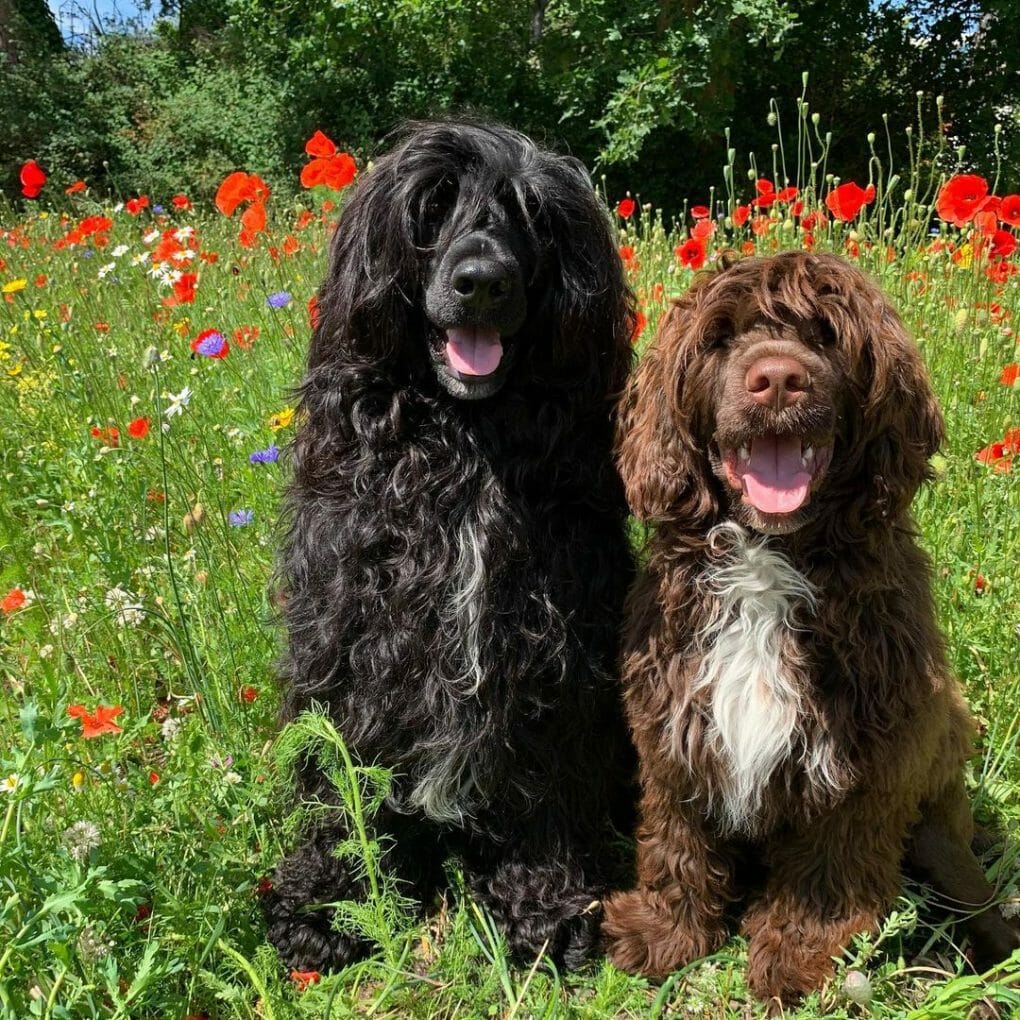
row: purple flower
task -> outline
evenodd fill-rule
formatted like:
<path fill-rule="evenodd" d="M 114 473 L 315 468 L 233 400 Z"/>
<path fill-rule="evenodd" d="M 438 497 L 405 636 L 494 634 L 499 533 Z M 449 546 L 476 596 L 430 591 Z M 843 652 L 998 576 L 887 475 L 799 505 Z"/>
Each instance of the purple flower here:
<path fill-rule="evenodd" d="M 234 510 L 228 514 L 228 521 L 231 526 L 236 527 L 243 527 L 252 523 L 254 519 L 254 512 L 248 509 Z"/>
<path fill-rule="evenodd" d="M 155 204 L 152 208 L 153 212 L 157 214 L 161 214 L 165 211 L 163 206 L 159 204 Z"/>
<path fill-rule="evenodd" d="M 192 346 L 193 351 L 201 355 L 212 358 L 223 358 L 228 351 L 226 339 L 219 331 L 209 329 L 199 334 Z"/>
<path fill-rule="evenodd" d="M 286 307 L 290 304 L 292 299 L 290 293 L 285 291 L 280 291 L 270 294 L 267 298 L 267 304 L 271 307 L 277 309 Z"/>
<path fill-rule="evenodd" d="M 274 463 L 278 460 L 279 450 L 275 444 L 271 444 L 269 447 L 263 450 L 257 450 L 251 453 L 249 457 L 250 463 L 255 464 L 261 464 Z"/>

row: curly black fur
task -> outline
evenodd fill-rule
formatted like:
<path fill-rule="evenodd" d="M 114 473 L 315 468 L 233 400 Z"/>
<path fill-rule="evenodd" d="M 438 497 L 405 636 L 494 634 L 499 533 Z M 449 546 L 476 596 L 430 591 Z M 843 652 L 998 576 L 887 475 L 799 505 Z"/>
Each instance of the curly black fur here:
<path fill-rule="evenodd" d="M 325 706 L 357 758 L 394 769 L 394 789 L 375 825 L 394 839 L 386 864 L 427 897 L 449 852 L 461 854 L 470 890 L 488 906 L 518 958 L 533 958 L 543 947 L 570 966 L 584 959 L 595 939 L 606 860 L 607 817 L 630 779 L 629 753 L 612 678 L 623 598 L 632 574 L 621 485 L 612 464 L 613 403 L 629 368 L 633 310 L 605 212 L 578 162 L 542 150 L 518 132 L 484 123 L 413 123 L 355 187 L 336 231 L 303 385 L 279 572 L 288 635 L 286 716 L 292 717 L 315 701 Z M 305 844 L 279 866 L 266 906 L 270 937 L 288 966 L 322 969 L 343 966 L 363 949 L 357 939 L 331 929 L 329 910 L 314 907 L 359 895 L 359 885 L 329 850 L 345 833 L 336 820 L 318 824 Z M 447 273 L 448 253 L 467 236 L 511 266 L 521 283 L 503 320 L 515 319 L 499 375 L 474 393 L 442 360 L 444 322 L 427 311 L 457 298 L 431 299 Z M 311 769 L 302 779 L 303 792 L 329 799 L 324 779 Z"/>

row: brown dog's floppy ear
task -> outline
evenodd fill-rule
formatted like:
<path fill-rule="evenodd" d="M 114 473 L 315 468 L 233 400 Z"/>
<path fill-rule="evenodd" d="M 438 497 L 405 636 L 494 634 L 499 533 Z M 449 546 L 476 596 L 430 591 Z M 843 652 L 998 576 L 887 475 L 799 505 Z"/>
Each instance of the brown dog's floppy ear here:
<path fill-rule="evenodd" d="M 683 354 L 691 295 L 670 307 L 660 323 L 655 340 L 642 357 L 623 395 L 618 422 L 617 461 L 631 510 L 642 521 L 687 520 L 691 523 L 716 509 L 704 453 L 698 451 L 681 398 L 684 364 Z"/>
<path fill-rule="evenodd" d="M 869 304 L 870 314 L 862 316 L 862 338 L 859 367 L 864 378 L 861 432 L 862 461 L 858 477 L 870 499 L 870 506 L 862 507 L 865 517 L 895 518 L 906 511 L 921 484 L 932 478 L 930 459 L 945 439 L 944 421 L 919 350 L 896 313 L 880 291 L 869 282 L 862 299 Z"/>

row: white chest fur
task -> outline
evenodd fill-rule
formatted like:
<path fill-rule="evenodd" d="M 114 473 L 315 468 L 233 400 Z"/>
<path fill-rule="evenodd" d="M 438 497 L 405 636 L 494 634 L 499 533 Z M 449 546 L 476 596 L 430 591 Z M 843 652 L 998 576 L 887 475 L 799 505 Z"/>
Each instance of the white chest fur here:
<path fill-rule="evenodd" d="M 721 765 L 724 777 L 721 790 L 712 790 L 712 809 L 721 825 L 728 831 L 752 832 L 764 790 L 776 769 L 791 755 L 801 722 L 802 660 L 794 636 L 803 621 L 804 611 L 814 609 L 816 598 L 813 586 L 782 553 L 770 548 L 765 539 L 753 537 L 733 522 L 716 526 L 708 537 L 718 554 L 702 577 L 716 600 L 717 610 L 698 636 L 703 658 L 694 686 L 709 693 L 710 715 L 707 737 Z M 806 764 L 814 772 L 813 755 L 808 754 Z"/>

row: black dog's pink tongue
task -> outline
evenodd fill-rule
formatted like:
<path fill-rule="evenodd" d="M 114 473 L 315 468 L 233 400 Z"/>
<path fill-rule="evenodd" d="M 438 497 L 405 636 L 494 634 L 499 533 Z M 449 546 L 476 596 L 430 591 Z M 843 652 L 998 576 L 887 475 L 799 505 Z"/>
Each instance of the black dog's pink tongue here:
<path fill-rule="evenodd" d="M 464 375 L 483 376 L 491 374 L 499 366 L 503 353 L 503 349 L 499 333 L 494 330 L 472 327 L 459 327 L 447 330 L 446 354 L 448 362 L 453 369 Z"/>
<path fill-rule="evenodd" d="M 759 511 L 766 513 L 789 513 L 801 506 L 807 496 L 812 476 L 802 465 L 802 444 L 800 439 L 792 437 L 764 436 L 753 439 L 747 469 L 741 475 L 746 496 Z"/>

